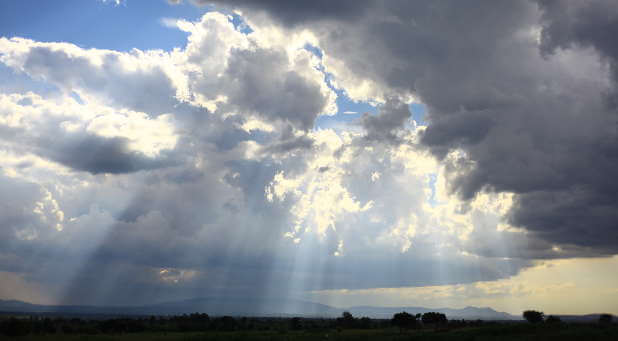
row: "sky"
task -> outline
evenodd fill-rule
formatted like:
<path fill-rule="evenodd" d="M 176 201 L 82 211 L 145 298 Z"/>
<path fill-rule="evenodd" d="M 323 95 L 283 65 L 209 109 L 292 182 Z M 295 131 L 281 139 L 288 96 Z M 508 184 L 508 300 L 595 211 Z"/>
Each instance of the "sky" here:
<path fill-rule="evenodd" d="M 511 1 L 334 1 L 70 0 L 47 2 L 24 0 L 0 3 L 0 298 L 47 304 L 137 305 L 198 297 L 282 297 L 345 307 L 357 305 L 446 307 L 485 306 L 519 315 L 525 308 L 563 314 L 618 313 L 618 41 L 618 5 L 612 0 L 556 1 L 547 0 Z"/>

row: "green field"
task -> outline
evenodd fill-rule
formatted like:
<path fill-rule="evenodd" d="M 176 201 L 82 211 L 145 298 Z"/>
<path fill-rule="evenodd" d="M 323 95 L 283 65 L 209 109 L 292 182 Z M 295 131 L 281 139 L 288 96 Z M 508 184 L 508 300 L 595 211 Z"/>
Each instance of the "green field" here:
<path fill-rule="evenodd" d="M 72 334 L 29 335 L 18 337 L 0 336 L 0 340 L 33 341 L 39 340 L 102 341 L 109 341 L 118 340 L 129 341 L 152 340 L 156 341 L 243 340 L 271 340 L 275 341 L 294 340 L 438 340 L 461 340 L 465 341 L 504 340 L 582 340 L 586 341 L 601 340 L 618 340 L 618 326 L 601 326 L 594 324 L 563 324 L 554 326 L 521 324 L 498 324 L 478 327 L 471 327 L 449 330 L 412 330 L 401 332 L 396 328 L 361 330 L 337 330 L 285 331 L 232 331 L 228 332 L 214 331 L 191 333 L 161 333 L 152 333 L 148 332 L 138 333 L 86 335 Z"/>

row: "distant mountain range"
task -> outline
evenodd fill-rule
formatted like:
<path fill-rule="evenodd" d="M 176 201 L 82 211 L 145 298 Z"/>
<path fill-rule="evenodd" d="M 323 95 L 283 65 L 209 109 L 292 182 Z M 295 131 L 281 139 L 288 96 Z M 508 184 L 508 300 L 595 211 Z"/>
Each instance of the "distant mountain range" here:
<path fill-rule="evenodd" d="M 366 316 L 374 318 L 391 318 L 395 313 L 403 311 L 413 314 L 435 311 L 443 313 L 450 319 L 487 320 L 520 320 L 521 318 L 489 308 L 468 307 L 461 309 L 442 308 L 436 309 L 421 307 L 388 307 L 358 306 L 345 309 L 337 308 L 322 304 L 297 300 L 267 299 L 245 298 L 237 297 L 233 298 L 200 298 L 139 306 L 90 306 L 68 305 L 40 305 L 14 300 L 0 300 L 0 312 L 27 313 L 41 313 L 75 315 L 166 315 L 185 314 L 198 312 L 212 315 L 253 316 L 278 316 L 287 317 L 292 316 L 315 317 L 340 317 L 343 311 L 348 311 L 357 317 Z"/>
<path fill-rule="evenodd" d="M 433 311 L 443 313 L 450 319 L 458 319 L 475 320 L 479 319 L 484 320 L 521 320 L 521 318 L 504 312 L 500 312 L 488 307 L 478 308 L 480 307 L 466 307 L 461 309 L 443 308 L 439 308 L 435 309 L 423 307 L 384 307 L 360 306 L 358 307 L 352 307 L 348 310 L 355 316 L 368 316 L 376 318 L 391 318 L 395 313 L 405 311 L 411 314 L 424 313 L 429 311 Z"/>

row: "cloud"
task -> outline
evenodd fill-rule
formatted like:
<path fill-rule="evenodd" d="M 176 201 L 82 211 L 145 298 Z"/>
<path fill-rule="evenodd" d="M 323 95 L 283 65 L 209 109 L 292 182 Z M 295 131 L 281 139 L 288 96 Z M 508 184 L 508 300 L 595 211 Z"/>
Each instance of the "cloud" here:
<path fill-rule="evenodd" d="M 544 53 L 549 54 L 555 53 L 557 49 L 569 49 L 575 47 L 591 47 L 598 51 L 609 65 L 614 78 L 618 77 L 617 63 L 618 55 L 618 48 L 615 42 L 607 33 L 618 29 L 618 10 L 613 2 L 605 0 L 589 1 L 585 2 L 568 4 L 555 1 L 542 1 L 537 1 L 543 13 L 542 19 L 541 48 Z"/>
<path fill-rule="evenodd" d="M 135 49 L 130 53 L 93 49 L 86 50 L 69 43 L 44 43 L 21 38 L 13 38 L 9 39 L 2 37 L 0 41 L 0 61 L 17 71 L 25 73 L 35 79 L 44 80 L 57 86 L 67 92 L 75 91 L 86 97 L 90 96 L 104 103 L 147 113 L 154 116 L 171 112 L 178 103 L 176 98 L 177 90 L 182 81 L 174 68 L 173 56 L 161 51 L 153 51 L 143 52 Z"/>
<path fill-rule="evenodd" d="M 411 113 L 406 103 L 402 103 L 397 99 L 389 99 L 380 108 L 380 114 L 377 116 L 372 116 L 366 113 L 361 117 L 361 124 L 366 131 L 366 138 L 372 140 L 383 140 L 393 143 L 397 143 L 399 139 L 396 133 L 406 128 L 405 125 L 411 117 Z"/>
<path fill-rule="evenodd" d="M 62 164 L 71 168 L 96 174 L 101 173 L 124 173 L 168 166 L 173 163 L 163 154 L 175 147 L 176 139 L 169 116 L 161 116 L 150 121 L 144 113 L 115 109 L 94 104 L 81 104 L 70 98 L 63 99 L 60 103 L 46 100 L 32 93 L 23 94 L 0 95 L 0 110 L 4 127 L 3 133 L 0 137 L 8 145 L 15 149 L 36 154 Z"/>
<path fill-rule="evenodd" d="M 107 3 L 110 2 L 115 4 L 115 6 L 118 6 L 123 3 L 123 0 L 99 0 L 103 2 L 103 3 Z"/>
<path fill-rule="evenodd" d="M 263 49 L 255 51 L 236 51 L 231 54 L 228 67 L 231 85 L 229 102 L 236 104 L 243 111 L 254 112 L 266 118 L 282 120 L 289 122 L 305 130 L 312 128 L 315 119 L 325 108 L 327 104 L 327 97 L 323 96 L 319 85 L 310 83 L 301 75 L 293 71 L 284 70 L 288 63 L 288 56 L 281 51 L 275 51 L 267 49 Z"/>
<path fill-rule="evenodd" d="M 415 97 L 427 106 L 426 127 L 419 142 L 441 160 L 457 150 L 462 156 L 458 162 L 449 166 L 449 189 L 463 199 L 470 200 L 484 192 L 515 193 L 515 203 L 508 215 L 510 224 L 527 229 L 531 237 L 544 241 L 548 247 L 555 244 L 569 245 L 589 250 L 589 255 L 616 253 L 615 211 L 618 203 L 614 194 L 617 184 L 613 175 L 617 169 L 615 119 L 615 45 L 608 32 L 614 32 L 616 7 L 611 1 L 598 0 L 572 4 L 553 1 L 523 2 L 426 3 L 405 1 L 369 2 L 358 4 L 338 3 L 342 8 L 334 13 L 352 13 L 355 19 L 311 15 L 332 10 L 328 4 L 297 11 L 232 1 L 220 3 L 243 9 L 249 23 L 277 22 L 290 31 L 312 30 L 324 55 L 324 65 L 333 76 L 333 84 L 344 89 L 351 99 L 382 102 L 390 94 Z M 366 116 L 363 124 L 377 127 L 379 117 Z M 267 17 L 251 12 L 256 6 L 268 13 Z"/>
<path fill-rule="evenodd" d="M 45 286 L 51 301 L 91 303 L 150 300 L 154 292 L 171 285 L 169 298 L 195 293 L 197 297 L 205 289 L 249 292 L 248 281 L 260 280 L 259 287 L 266 291 L 277 250 L 291 254 L 287 241 L 280 245 L 289 214 L 285 207 L 272 207 L 263 194 L 279 167 L 292 172 L 306 164 L 297 152 L 311 150 L 314 141 L 306 135 L 317 115 L 336 113 L 335 94 L 324 82 L 324 74 L 315 68 L 317 61 L 311 53 L 266 44 L 258 38 L 238 32 L 224 14 L 211 12 L 196 22 L 177 21 L 176 26 L 190 33 L 186 47 L 171 52 L 134 50 L 128 53 L 106 50 L 84 49 L 69 43 L 45 43 L 19 38 L 0 38 L 0 62 L 25 76 L 57 86 L 60 91 L 45 94 L 25 93 L 3 93 L 0 98 L 0 152 L 8 189 L 2 193 L 31 193 L 22 200 L 13 199 L 15 215 L 2 215 L 11 221 L 3 239 L 2 267 L 36 287 Z M 283 276 L 290 276 L 289 267 L 277 259 Z M 117 293 L 121 282 L 126 284 L 126 296 Z M 235 265 L 240 270 L 235 274 L 222 270 Z M 163 269 L 174 275 L 160 277 Z M 271 280 L 285 283 L 284 277 Z"/>
<path fill-rule="evenodd" d="M 93 174 L 104 173 L 122 173 L 133 172 L 140 170 L 161 167 L 165 164 L 141 155 L 136 152 L 131 152 L 128 147 L 128 140 L 121 138 L 108 138 L 89 135 L 69 134 L 65 139 L 64 144 L 56 145 L 53 149 L 49 151 L 48 157 L 53 160 L 57 161 L 74 169 L 87 171 Z M 47 144 L 51 142 L 43 140 L 41 144 Z"/>
<path fill-rule="evenodd" d="M 275 0 L 262 1 L 261 3 L 257 4 L 252 1 L 242 0 L 224 0 L 222 1 L 214 1 L 224 6 L 236 6 L 254 11 L 261 10 L 265 10 L 269 13 L 273 13 L 287 25 L 298 25 L 308 21 L 317 20 L 321 20 L 325 18 L 352 19 L 365 12 L 367 6 L 361 5 L 354 1 L 348 0 L 333 2 L 325 0 L 318 0 L 311 4 L 306 3 L 302 1 L 287 1 L 283 2 Z M 193 4 L 204 5 L 213 3 L 213 1 L 204 0 L 192 0 Z"/>
<path fill-rule="evenodd" d="M 260 117 L 267 120 L 274 120 L 292 124 L 297 128 L 305 130 L 312 128 L 315 118 L 322 114 L 334 114 L 336 110 L 336 94 L 323 82 L 324 75 L 317 67 L 319 62 L 310 52 L 298 49 L 289 49 L 285 46 L 271 44 L 264 34 L 256 32 L 246 35 L 236 30 L 226 16 L 216 13 L 207 13 L 200 22 L 195 24 L 179 20 L 177 24 L 180 29 L 191 33 L 184 55 L 178 58 L 185 63 L 182 68 L 187 72 L 188 91 L 194 96 L 188 99 L 192 103 L 200 105 L 211 111 L 218 110 L 222 112 L 242 112 Z"/>

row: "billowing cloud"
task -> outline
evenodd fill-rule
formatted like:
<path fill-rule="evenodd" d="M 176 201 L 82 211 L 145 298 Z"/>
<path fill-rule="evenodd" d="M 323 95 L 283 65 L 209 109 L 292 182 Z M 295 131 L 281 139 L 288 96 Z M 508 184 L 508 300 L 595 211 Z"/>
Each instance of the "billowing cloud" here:
<path fill-rule="evenodd" d="M 68 92 L 75 91 L 86 99 L 90 96 L 108 104 L 156 115 L 170 112 L 177 102 L 175 95 L 179 80 L 173 78 L 175 73 L 171 56 L 161 51 L 145 51 L 133 50 L 130 54 L 107 50 L 83 49 L 70 43 L 45 43 L 19 38 L 8 39 L 3 37 L 0 41 L 1 61 L 15 70 L 25 73 L 33 78 L 49 82 Z"/>
<path fill-rule="evenodd" d="M 556 1 L 522 2 L 500 2 L 478 1 L 471 3 L 398 1 L 337 4 L 355 15 L 354 19 L 309 15 L 313 12 L 327 12 L 332 7 L 326 3 L 309 11 L 293 12 L 282 8 L 222 0 L 221 5 L 244 9 L 249 22 L 261 23 L 273 21 L 283 24 L 290 31 L 312 29 L 324 54 L 324 64 L 333 75 L 334 82 L 355 99 L 381 102 L 392 93 L 415 97 L 427 106 L 428 125 L 419 142 L 441 160 L 454 151 L 461 150 L 463 157 L 449 167 L 449 190 L 467 201 L 484 192 L 515 192 L 515 203 L 508 214 L 510 224 L 521 227 L 549 245 L 562 244 L 589 249 L 591 254 L 615 254 L 617 210 L 615 173 L 617 167 L 614 87 L 616 48 L 610 33 L 615 31 L 616 5 L 608 1 L 587 1 L 571 5 Z M 267 15 L 255 14 L 250 10 L 257 7 Z"/>
<path fill-rule="evenodd" d="M 115 110 L 104 106 L 81 104 L 71 98 L 65 98 L 60 101 L 49 101 L 33 93 L 22 94 L 0 95 L 0 111 L 2 115 L 3 130 L 2 137 L 6 146 L 17 151 L 33 153 L 72 168 L 93 173 L 124 173 L 161 167 L 172 164 L 164 154 L 175 147 L 177 138 L 169 115 L 160 116 L 150 120 L 146 114 L 127 110 Z"/>

